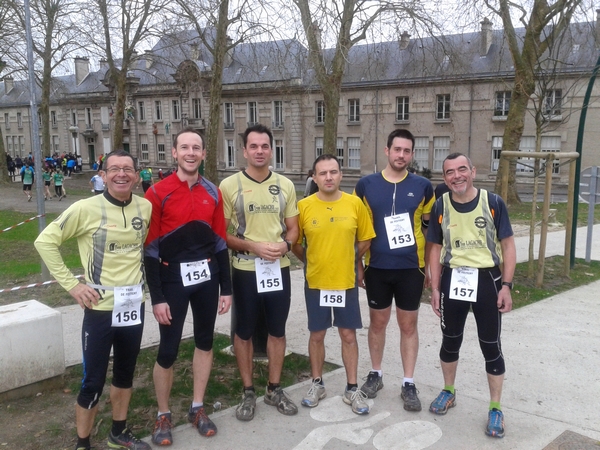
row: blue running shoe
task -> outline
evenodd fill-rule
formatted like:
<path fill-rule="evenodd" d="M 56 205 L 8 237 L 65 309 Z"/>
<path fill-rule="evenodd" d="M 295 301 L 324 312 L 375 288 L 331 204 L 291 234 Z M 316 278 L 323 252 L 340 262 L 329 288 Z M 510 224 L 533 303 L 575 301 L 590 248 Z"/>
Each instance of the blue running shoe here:
<path fill-rule="evenodd" d="M 495 408 L 490 410 L 488 416 L 488 421 L 486 429 L 486 434 L 492 437 L 503 438 L 505 433 L 504 426 L 504 419 L 502 411 Z"/>
<path fill-rule="evenodd" d="M 449 391 L 443 389 L 438 396 L 431 404 L 429 410 L 433 413 L 439 415 L 443 415 L 447 413 L 448 409 L 456 405 L 455 394 L 453 394 Z"/>

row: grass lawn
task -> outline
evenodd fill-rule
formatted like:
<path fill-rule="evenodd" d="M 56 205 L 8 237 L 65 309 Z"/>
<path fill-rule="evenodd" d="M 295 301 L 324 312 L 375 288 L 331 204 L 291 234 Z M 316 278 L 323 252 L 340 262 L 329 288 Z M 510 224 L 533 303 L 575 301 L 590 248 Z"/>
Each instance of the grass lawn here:
<path fill-rule="evenodd" d="M 0 288 L 9 288 L 34 283 L 41 282 L 41 259 L 33 244 L 38 234 L 38 221 L 34 220 L 0 234 Z M 0 305 L 8 304 L 33 298 L 38 298 L 46 304 L 52 307 L 71 305 L 74 300 L 55 282 L 51 285 L 38 288 L 7 292 L 0 294 Z M 75 274 L 82 274 L 83 271 L 79 257 L 76 240 L 72 239 L 63 244 L 60 250 L 66 264 Z M 21 222 L 33 216 L 33 214 L 25 214 L 12 211 L 3 211 L 0 215 L 0 230 Z M 57 218 L 57 214 L 48 213 L 46 217 L 46 224 Z"/>
<path fill-rule="evenodd" d="M 531 202 L 515 205 L 511 205 L 509 208 L 509 214 L 512 224 L 518 224 L 529 225 L 531 214 Z M 556 209 L 556 221 L 566 226 L 567 214 L 567 203 L 550 203 L 550 209 Z M 584 203 L 579 203 L 578 208 L 578 216 L 577 225 L 578 227 L 587 226 L 589 205 Z M 537 209 L 536 222 L 540 222 L 541 219 L 543 203 L 541 201 L 537 203 Z M 600 223 L 600 207 L 594 207 L 594 223 Z"/>

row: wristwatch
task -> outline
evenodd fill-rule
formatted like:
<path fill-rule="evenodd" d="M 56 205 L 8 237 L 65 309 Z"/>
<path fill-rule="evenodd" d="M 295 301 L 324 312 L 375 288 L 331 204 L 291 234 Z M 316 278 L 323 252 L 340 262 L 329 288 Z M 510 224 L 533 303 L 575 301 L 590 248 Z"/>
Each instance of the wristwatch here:
<path fill-rule="evenodd" d="M 502 286 L 508 286 L 510 291 L 511 289 L 512 291 L 514 284 L 513 286 L 513 282 L 502 281 Z"/>
<path fill-rule="evenodd" d="M 287 251 L 290 252 L 292 247 L 292 243 L 290 241 L 286 240 L 285 241 L 287 245 Z"/>

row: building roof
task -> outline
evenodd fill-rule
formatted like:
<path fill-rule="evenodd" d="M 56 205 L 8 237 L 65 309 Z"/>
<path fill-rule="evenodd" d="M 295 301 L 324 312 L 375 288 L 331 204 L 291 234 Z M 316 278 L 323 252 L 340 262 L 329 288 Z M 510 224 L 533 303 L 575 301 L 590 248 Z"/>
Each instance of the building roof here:
<path fill-rule="evenodd" d="M 514 73 L 512 59 L 502 30 L 493 30 L 490 48 L 484 56 L 480 55 L 482 33 L 478 32 L 410 39 L 407 46 L 402 45 L 400 40 L 354 46 L 350 49 L 343 84 L 349 86 L 416 83 L 463 79 L 477 79 L 509 77 Z M 258 83 L 281 83 L 296 80 L 296 84 L 318 88 L 314 72 L 309 66 L 307 49 L 296 39 L 237 44 L 230 54 L 230 60 L 223 72 L 223 85 L 232 87 Z M 212 55 L 202 43 L 196 31 L 187 30 L 163 36 L 150 52 L 138 56 L 129 75 L 138 78 L 140 87 L 176 84 L 175 74 L 183 61 L 190 61 L 201 74 L 209 72 L 213 62 Z M 564 73 L 592 71 L 598 52 L 594 22 L 571 24 L 558 48 L 558 57 L 552 59 L 552 66 Z M 77 86 L 74 74 L 53 77 L 51 99 L 53 103 L 66 97 L 103 96 L 109 91 L 102 83 L 107 71 L 105 67 L 91 73 Z M 0 108 L 29 105 L 29 90 L 26 81 L 15 80 L 13 89 L 7 94 L 3 90 L 0 94 Z M 327 64 L 331 62 L 335 49 L 325 49 L 322 54 Z M 525 31 L 522 27 L 516 31 L 522 41 Z M 214 30 L 208 29 L 209 39 L 214 41 Z M 39 89 L 36 96 L 39 101 L 41 94 Z"/>

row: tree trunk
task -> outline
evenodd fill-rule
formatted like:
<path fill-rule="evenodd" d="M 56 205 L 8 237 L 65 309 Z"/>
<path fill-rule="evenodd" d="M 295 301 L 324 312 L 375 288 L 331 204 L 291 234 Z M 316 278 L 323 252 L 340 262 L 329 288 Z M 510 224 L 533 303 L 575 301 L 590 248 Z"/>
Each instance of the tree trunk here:
<path fill-rule="evenodd" d="M 41 138 L 41 156 L 44 157 L 51 156 L 50 127 L 50 97 L 52 74 L 51 64 L 53 64 L 49 56 L 48 58 L 44 58 L 44 65 L 42 79 L 41 92 L 40 107 L 39 111 L 42 119 Z M 32 117 L 31 120 L 38 120 Z"/>
<path fill-rule="evenodd" d="M 114 78 L 115 106 L 113 111 L 114 125 L 112 151 L 123 149 L 123 123 L 125 115 L 126 93 L 126 88 L 127 66 L 123 63 L 123 69 L 113 69 Z"/>
<path fill-rule="evenodd" d="M 229 0 L 223 0 L 220 4 L 213 55 L 212 77 L 210 84 L 209 113 L 207 132 L 205 168 L 205 172 L 204 176 L 209 180 L 216 184 L 218 180 L 217 167 L 218 155 L 220 151 L 218 143 L 221 118 L 222 79 L 225 57 L 228 50 L 227 41 L 227 30 L 229 22 L 228 18 L 229 6 Z"/>
<path fill-rule="evenodd" d="M 1 129 L 0 130 L 0 184 L 7 184 L 11 182 L 11 180 L 8 174 L 8 170 L 7 166 L 6 155 L 4 144 L 4 140 Z"/>
<path fill-rule="evenodd" d="M 326 154 L 336 155 L 338 122 L 339 114 L 340 90 L 341 83 L 337 83 L 337 87 L 331 80 L 326 84 L 322 85 L 322 90 L 324 98 L 325 116 L 324 123 L 323 146 L 323 152 Z"/>
<path fill-rule="evenodd" d="M 523 133 L 525 120 L 529 98 L 533 94 L 535 86 L 532 75 L 516 72 L 515 75 L 515 85 L 511 94 L 511 103 L 506 123 L 503 137 L 502 150 L 515 151 L 519 151 L 521 138 Z M 508 198 L 503 200 L 509 205 L 521 202 L 516 189 L 516 167 L 517 163 L 516 159 L 511 158 L 509 167 L 508 190 Z M 496 192 L 501 192 L 502 168 L 500 166 L 496 179 L 496 184 L 495 188 Z"/>
<path fill-rule="evenodd" d="M 501 17 L 504 27 L 504 34 L 513 62 L 515 70 L 515 79 L 511 97 L 511 102 L 504 132 L 502 150 L 518 150 L 523 132 L 526 113 L 529 100 L 535 91 L 535 75 L 539 68 L 540 59 L 551 45 L 564 33 L 570 22 L 574 12 L 579 6 L 582 0 L 557 0 L 551 4 L 546 0 L 534 0 L 530 7 L 531 12 L 525 27 L 525 34 L 521 45 L 513 24 L 513 15 L 518 9 L 508 0 L 499 0 L 497 9 L 493 9 Z M 508 193 L 506 203 L 521 203 L 516 190 L 516 160 L 511 159 L 509 171 Z M 499 170 L 496 180 L 496 191 L 500 193 L 502 174 Z"/>

